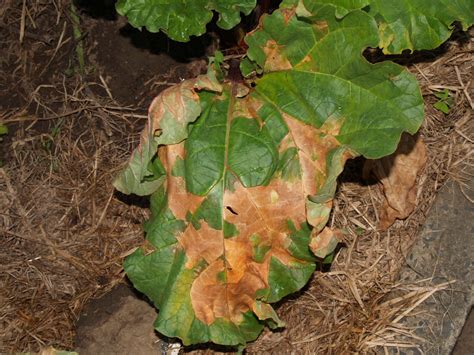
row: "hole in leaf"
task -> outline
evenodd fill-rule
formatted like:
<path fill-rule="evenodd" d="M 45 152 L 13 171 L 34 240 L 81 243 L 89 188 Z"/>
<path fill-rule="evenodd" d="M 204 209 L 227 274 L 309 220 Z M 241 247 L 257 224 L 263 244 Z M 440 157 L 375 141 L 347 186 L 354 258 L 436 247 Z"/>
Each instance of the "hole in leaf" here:
<path fill-rule="evenodd" d="M 226 209 L 230 211 L 232 214 L 237 215 L 239 214 L 235 211 L 234 211 L 232 207 L 228 206 L 226 206 Z"/>

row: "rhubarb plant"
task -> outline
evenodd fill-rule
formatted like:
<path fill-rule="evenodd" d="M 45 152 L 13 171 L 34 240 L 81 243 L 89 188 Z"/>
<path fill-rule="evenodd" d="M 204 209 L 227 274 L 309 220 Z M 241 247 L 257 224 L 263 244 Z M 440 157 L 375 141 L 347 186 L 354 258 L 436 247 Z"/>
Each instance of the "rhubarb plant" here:
<path fill-rule="evenodd" d="M 127 166 L 113 183 L 122 193 L 150 196 L 152 216 L 145 224 L 146 242 L 125 260 L 125 271 L 136 288 L 148 296 L 160 311 L 154 327 L 165 336 L 180 338 L 185 345 L 209 342 L 236 347 L 256 339 L 265 325 L 279 327 L 285 325 L 270 305 L 303 287 L 314 272 L 316 260 L 332 253 L 338 241 L 338 232 L 326 227 L 339 176 L 347 159 L 362 155 L 368 158 L 379 158 L 394 152 L 403 132 L 415 134 L 423 120 L 423 100 L 416 79 L 404 68 L 389 61 L 371 64 L 361 55 L 366 48 L 381 46 L 385 52 L 398 53 L 404 49 L 431 48 L 445 40 L 455 19 L 460 19 L 465 28 L 472 23 L 472 1 L 441 1 L 406 0 L 398 2 L 371 0 L 284 0 L 279 9 L 261 19 L 259 26 L 245 37 L 249 51 L 240 66 L 247 80 L 239 80 L 224 64 L 219 53 L 210 63 L 208 73 L 183 82 L 162 92 L 150 106 L 147 124 Z M 181 7 L 186 1 L 173 1 L 174 7 L 164 8 L 165 0 L 124 0 L 117 3 L 120 12 L 134 18 L 132 24 L 171 31 L 171 23 L 178 18 L 192 30 L 194 14 Z M 247 1 L 202 1 L 204 11 L 223 9 L 217 4 L 232 4 L 232 24 Z M 183 30 L 181 38 L 203 31 Z M 165 24 L 157 20 L 161 15 L 168 20 Z M 420 11 L 426 1 L 427 10 Z"/>

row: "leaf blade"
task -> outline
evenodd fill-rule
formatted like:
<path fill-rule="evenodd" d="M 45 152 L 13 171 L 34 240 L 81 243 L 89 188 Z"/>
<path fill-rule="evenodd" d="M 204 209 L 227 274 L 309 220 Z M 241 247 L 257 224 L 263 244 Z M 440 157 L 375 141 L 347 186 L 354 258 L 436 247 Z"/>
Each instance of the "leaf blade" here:
<path fill-rule="evenodd" d="M 369 13 L 377 20 L 379 29 L 380 37 L 379 47 L 387 54 L 395 54 L 400 53 L 404 50 L 424 50 L 436 48 L 448 39 L 453 30 L 453 21 L 460 21 L 465 31 L 474 23 L 474 3 L 469 0 L 400 0 L 395 3 L 381 0 L 371 0 Z"/>
<path fill-rule="evenodd" d="M 145 27 L 151 32 L 163 31 L 172 39 L 176 41 L 186 42 L 190 40 L 190 36 L 198 36 L 206 33 L 206 24 L 210 22 L 213 16 L 213 11 L 219 12 L 218 26 L 224 29 L 230 29 L 240 22 L 240 13 L 247 15 L 252 11 L 256 4 L 256 0 L 197 0 L 193 1 L 177 0 L 147 0 L 143 1 L 129 0 L 119 0 L 116 5 L 116 9 L 119 14 L 126 17 L 131 25 L 138 28 Z"/>

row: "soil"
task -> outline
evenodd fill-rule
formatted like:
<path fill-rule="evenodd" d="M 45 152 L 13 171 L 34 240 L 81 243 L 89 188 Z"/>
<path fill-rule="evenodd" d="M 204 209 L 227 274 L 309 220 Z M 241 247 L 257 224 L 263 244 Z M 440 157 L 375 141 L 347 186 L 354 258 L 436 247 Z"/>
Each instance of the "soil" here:
<path fill-rule="evenodd" d="M 80 354 L 87 355 L 104 354 L 108 353 L 120 355 L 133 354 L 157 354 L 161 351 L 159 338 L 150 326 L 154 321 L 157 314 L 153 307 L 143 300 L 129 286 L 122 284 L 100 299 L 91 302 L 86 306 L 77 324 L 76 351 Z"/>
<path fill-rule="evenodd" d="M 101 19 L 87 19 L 85 22 L 88 28 L 87 41 L 91 43 L 89 58 L 95 65 L 91 70 L 96 71 L 102 76 L 108 85 L 113 98 L 123 105 L 142 105 L 147 108 L 152 98 L 168 86 L 205 72 L 207 68 L 206 57 L 211 52 L 214 45 L 211 37 L 201 37 L 188 43 L 179 43 L 171 41 L 163 33 L 153 34 L 146 31 L 140 31 L 128 25 L 124 18 L 109 20 Z"/>
<path fill-rule="evenodd" d="M 452 355 L 466 355 L 474 353 L 474 313 L 471 308 L 471 310 L 468 317 L 465 323 L 461 333 L 453 350 Z"/>

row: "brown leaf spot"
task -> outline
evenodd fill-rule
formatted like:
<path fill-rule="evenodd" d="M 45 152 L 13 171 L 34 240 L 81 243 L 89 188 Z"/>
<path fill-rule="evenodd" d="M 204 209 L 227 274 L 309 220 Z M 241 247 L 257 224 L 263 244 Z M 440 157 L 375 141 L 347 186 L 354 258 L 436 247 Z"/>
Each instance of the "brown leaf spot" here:
<path fill-rule="evenodd" d="M 314 23 L 314 27 L 320 32 L 327 32 L 328 28 L 329 28 L 328 23 L 327 21 L 321 20 L 322 21 L 317 21 Z"/>
<path fill-rule="evenodd" d="M 145 255 L 148 255 L 156 251 L 155 245 L 154 247 L 148 240 L 145 240 L 142 245 L 141 248 L 141 249 Z"/>
<path fill-rule="evenodd" d="M 303 183 L 306 196 L 311 195 L 315 195 L 319 186 L 326 180 L 326 158 L 329 151 L 340 145 L 334 137 L 339 131 L 341 124 L 337 121 L 328 120 L 325 125 L 318 129 L 302 122 L 287 115 L 283 115 L 286 122 L 293 140 L 298 148 L 301 168 L 302 167 Z"/>
<path fill-rule="evenodd" d="M 306 55 L 302 60 L 300 63 L 301 64 L 308 63 L 310 63 L 314 60 L 313 59 L 310 55 Z"/>
<path fill-rule="evenodd" d="M 292 69 L 292 66 L 288 59 L 282 55 L 281 48 L 275 40 L 271 39 L 272 40 L 268 40 L 263 50 L 266 53 L 265 71 L 274 71 L 287 70 Z"/>
<path fill-rule="evenodd" d="M 256 119 L 261 127 L 263 123 L 257 112 L 258 112 L 263 105 L 262 100 L 257 100 L 251 96 L 247 96 L 239 100 L 236 100 L 233 112 L 233 117 L 245 117 L 251 119 Z"/>
<path fill-rule="evenodd" d="M 181 177 L 172 176 L 171 171 L 178 158 L 183 159 L 185 155 L 184 144 L 177 144 L 175 145 L 171 145 L 159 148 L 159 156 L 161 161 L 167 172 L 167 179 L 166 186 L 168 198 L 168 206 L 176 218 L 184 221 L 189 210 L 192 214 L 198 208 L 204 199 L 204 197 L 195 195 L 188 192 L 186 188 L 185 180 Z"/>
<path fill-rule="evenodd" d="M 292 17 L 294 17 L 296 13 L 296 9 L 294 8 L 285 8 L 280 10 L 283 16 L 283 18 L 285 22 L 285 24 L 288 24 Z"/>
<path fill-rule="evenodd" d="M 216 239 L 212 241 L 202 241 L 191 235 L 185 237 L 187 245 L 186 254 L 196 262 L 205 252 L 198 244 L 207 242 L 206 249 L 215 249 L 216 253 L 206 257 L 206 261 L 216 258 L 198 277 L 193 284 L 191 292 L 192 303 L 198 319 L 210 325 L 216 318 L 225 318 L 235 322 L 241 322 L 242 313 L 255 308 L 255 295 L 258 290 L 268 287 L 268 276 L 271 257 L 277 257 L 282 263 L 287 264 L 295 260 L 288 251 L 289 244 L 287 219 L 291 220 L 297 225 L 305 221 L 305 203 L 302 193 L 301 181 L 291 184 L 280 179 L 275 179 L 267 186 L 245 188 L 239 181 L 235 182 L 233 192 L 227 190 L 224 196 L 224 206 L 230 206 L 234 213 L 229 209 L 224 210 L 224 217 L 227 222 L 234 224 L 239 231 L 239 235 L 228 239 L 223 239 L 222 233 L 218 236 L 212 232 L 206 237 Z M 260 244 L 271 247 L 259 263 L 254 258 L 251 239 L 252 235 L 259 235 Z M 225 281 L 221 279 L 225 274 Z"/>
<path fill-rule="evenodd" d="M 337 245 L 342 239 L 342 233 L 338 230 L 333 230 L 327 227 L 322 230 L 322 232 L 312 237 L 311 241 L 309 246 L 314 255 L 320 258 L 324 258 L 328 255 L 333 252 Z"/>
<path fill-rule="evenodd" d="M 210 227 L 205 221 L 201 221 L 201 228 L 197 231 L 192 224 L 189 224 L 185 231 L 178 237 L 178 242 L 183 248 L 186 254 L 188 260 L 186 264 L 186 268 L 192 268 L 203 258 L 209 265 L 224 254 L 224 247 L 222 231 L 216 230 Z"/>

